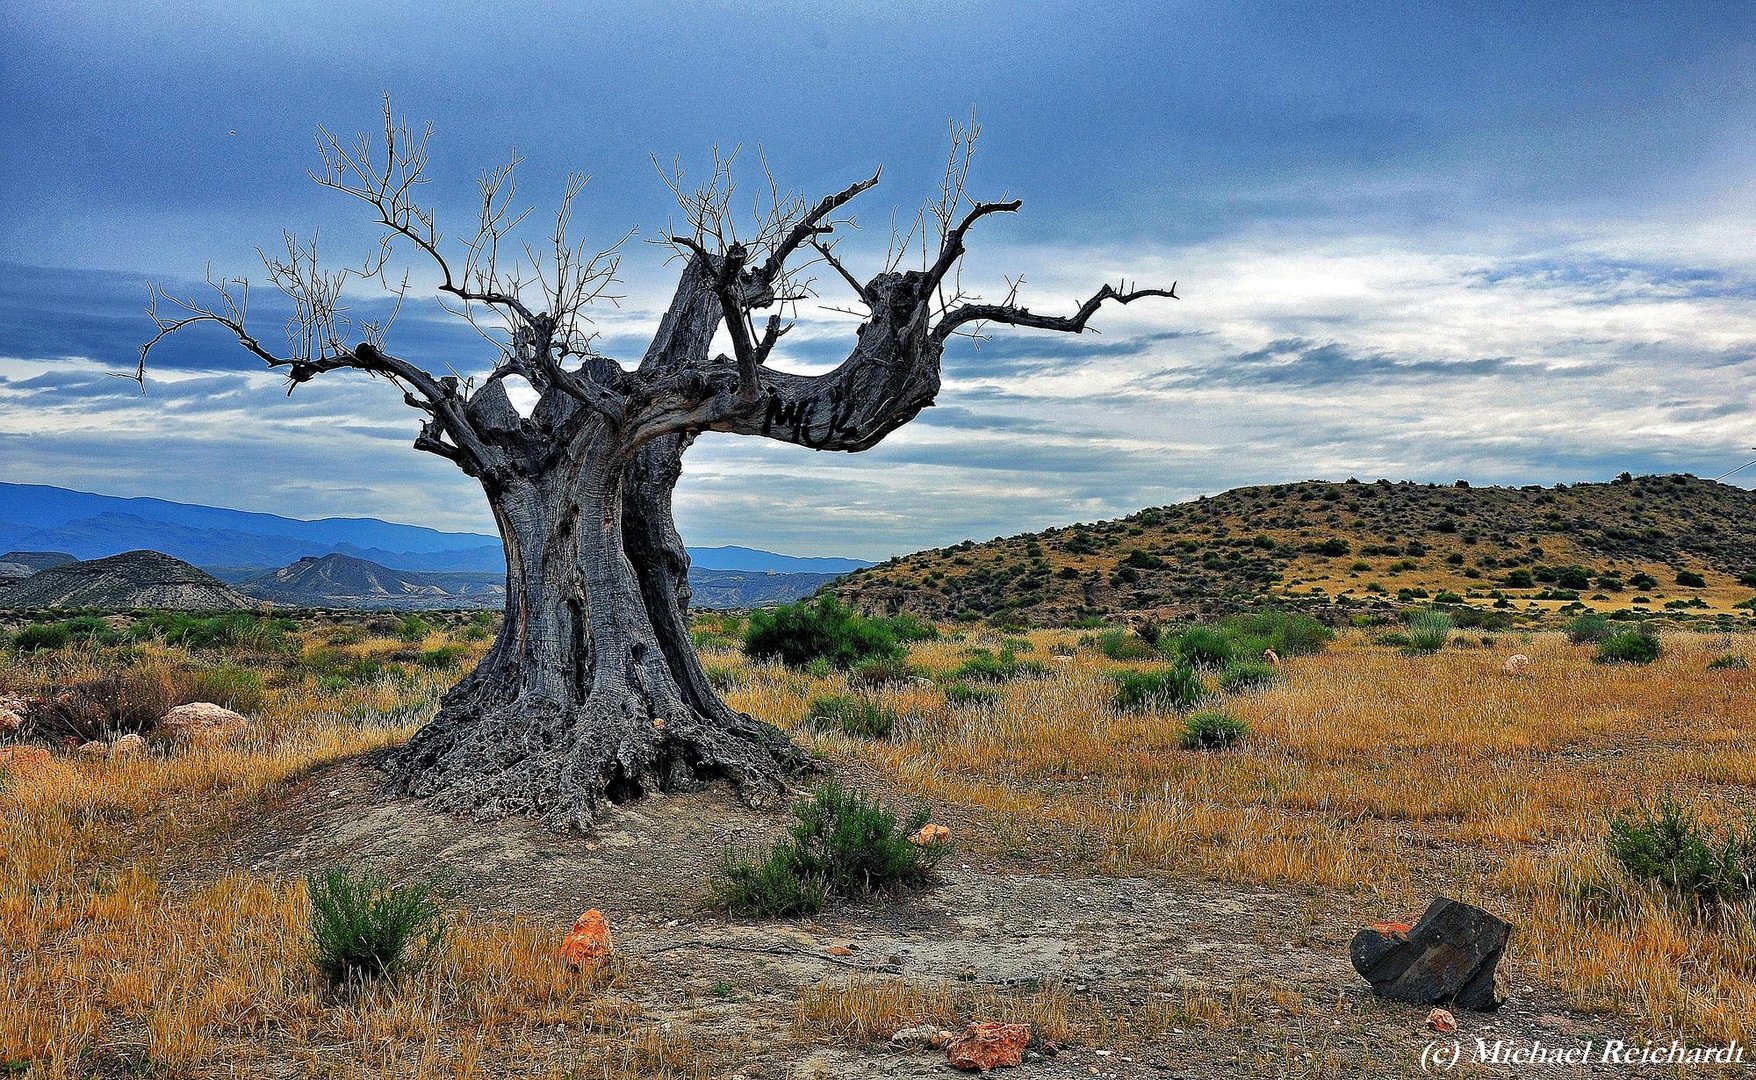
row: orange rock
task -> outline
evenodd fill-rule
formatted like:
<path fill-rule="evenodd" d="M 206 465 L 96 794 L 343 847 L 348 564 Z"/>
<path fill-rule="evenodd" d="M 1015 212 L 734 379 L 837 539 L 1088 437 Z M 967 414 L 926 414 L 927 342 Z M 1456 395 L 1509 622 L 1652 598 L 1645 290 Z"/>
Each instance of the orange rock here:
<path fill-rule="evenodd" d="M 1454 1014 L 1442 1008 L 1435 1008 L 1430 1011 L 1426 1019 L 1427 1026 L 1436 1032 L 1443 1033 L 1455 1032 L 1458 1026 Z"/>
<path fill-rule="evenodd" d="M 835 945 L 824 949 L 827 955 L 842 957 L 851 955 L 856 951 L 852 948 L 845 945 Z"/>
<path fill-rule="evenodd" d="M 1386 921 L 1367 924 L 1368 928 L 1383 934 L 1407 934 L 1411 929 L 1410 924 Z"/>
<path fill-rule="evenodd" d="M 582 914 L 562 943 L 560 953 L 563 960 L 576 969 L 594 968 L 613 953 L 610 930 L 606 920 L 598 909 L 591 909 Z"/>
<path fill-rule="evenodd" d="M 1025 1051 L 1032 1038 L 1031 1025 L 981 1021 L 970 1024 L 962 1034 L 948 1044 L 947 1049 L 949 1064 L 963 1070 L 985 1072 L 996 1068 L 1017 1066 L 1023 1062 Z"/>
<path fill-rule="evenodd" d="M 918 846 L 929 846 L 946 842 L 951 834 L 948 827 L 942 825 L 929 823 L 923 826 L 909 837 L 909 841 Z"/>

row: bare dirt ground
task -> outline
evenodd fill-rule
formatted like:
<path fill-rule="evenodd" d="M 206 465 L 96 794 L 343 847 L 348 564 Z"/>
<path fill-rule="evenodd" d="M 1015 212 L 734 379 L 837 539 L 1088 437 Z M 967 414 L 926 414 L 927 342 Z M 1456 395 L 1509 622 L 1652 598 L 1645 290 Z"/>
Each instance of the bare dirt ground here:
<path fill-rule="evenodd" d="M 893 902 L 833 910 L 813 920 L 729 921 L 704 909 L 706 878 L 725 847 L 762 844 L 785 829 L 786 816 L 746 809 L 721 790 L 649 799 L 611 811 L 592 837 L 557 834 L 523 820 L 480 821 L 438 815 L 391 795 L 369 758 L 318 769 L 280 791 L 203 862 L 203 873 L 233 868 L 288 875 L 353 860 L 405 874 L 435 874 L 451 884 L 457 906 L 485 916 L 519 916 L 554 926 L 557 943 L 580 910 L 600 907 L 613 925 L 618 953 L 631 964 L 628 991 L 648 1015 L 685 1029 L 695 1044 L 734 1048 L 728 1075 L 757 1079 L 951 1073 L 941 1053 L 860 1042 L 797 1022 L 799 995 L 814 986 L 903 979 L 912 986 L 1007 994 L 1058 987 L 1082 1014 L 1111 1016 L 1114 1026 L 1031 1058 L 1016 1075 L 1050 1077 L 1420 1076 L 1422 1050 L 1432 1039 L 1421 1008 L 1376 1000 L 1348 964 L 1347 943 L 1360 921 L 1418 913 L 1354 911 L 1345 896 L 1184 880 L 1102 876 L 1081 872 L 1065 851 L 1006 852 L 988 844 L 965 844 L 942 865 L 940 886 Z M 1571 1013 L 1555 991 L 1526 982 L 1517 967 L 1515 938 L 1509 967 L 1514 1000 L 1495 1014 L 1459 1013 L 1460 1038 L 1555 1046 L 1638 1038 L 1614 1020 Z M 980 823 L 949 809 L 939 816 L 960 836 L 980 835 Z M 1544 1068 L 1543 1075 L 1624 1075 L 1626 1069 Z M 880 782 L 855 770 L 853 782 L 876 791 Z M 1515 1067 L 1466 1069 L 1479 1075 L 1514 1074 Z"/>

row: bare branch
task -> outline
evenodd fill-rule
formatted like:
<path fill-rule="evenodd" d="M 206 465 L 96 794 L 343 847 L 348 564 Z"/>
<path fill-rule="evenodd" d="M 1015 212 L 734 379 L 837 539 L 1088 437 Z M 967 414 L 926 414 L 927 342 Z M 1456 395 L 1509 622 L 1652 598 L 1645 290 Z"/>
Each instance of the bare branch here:
<path fill-rule="evenodd" d="M 1129 290 L 1125 281 L 1120 288 L 1107 284 L 1082 304 L 1072 316 L 1051 316 L 1036 314 L 1025 308 L 1006 304 L 967 304 L 955 308 L 943 316 L 933 331 L 934 340 L 941 345 L 960 325 L 972 322 L 995 322 L 1018 326 L 1074 333 L 1082 333 L 1091 317 L 1107 299 L 1125 305 L 1144 297 L 1160 297 L 1179 299 L 1175 291 L 1176 282 L 1168 289 L 1147 289 Z"/>

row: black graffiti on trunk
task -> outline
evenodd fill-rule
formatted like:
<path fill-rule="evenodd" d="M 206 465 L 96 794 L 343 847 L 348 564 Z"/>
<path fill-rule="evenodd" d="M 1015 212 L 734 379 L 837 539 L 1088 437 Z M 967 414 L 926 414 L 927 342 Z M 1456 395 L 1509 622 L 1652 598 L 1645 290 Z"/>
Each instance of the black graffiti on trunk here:
<path fill-rule="evenodd" d="M 772 435 L 776 424 L 780 425 L 786 438 L 811 448 L 819 448 L 835 440 L 837 436 L 856 432 L 858 428 L 854 421 L 857 404 L 854 398 L 837 386 L 831 388 L 828 395 L 830 410 L 826 428 L 820 436 L 813 433 L 813 414 L 820 399 L 813 397 L 794 402 L 786 400 L 776 391 L 770 389 L 762 427 L 764 435 Z"/>

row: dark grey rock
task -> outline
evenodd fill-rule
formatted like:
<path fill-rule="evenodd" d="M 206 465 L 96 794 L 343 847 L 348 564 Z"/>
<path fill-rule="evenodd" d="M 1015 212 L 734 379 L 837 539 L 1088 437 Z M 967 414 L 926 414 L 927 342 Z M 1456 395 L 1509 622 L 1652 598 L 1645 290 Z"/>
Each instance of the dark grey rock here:
<path fill-rule="evenodd" d="M 1509 923 L 1479 908 L 1443 897 L 1436 899 L 1413 926 L 1405 929 L 1397 924 L 1377 924 L 1361 929 L 1351 942 L 1350 955 L 1354 968 L 1371 984 L 1378 996 L 1423 1005 L 1450 1005 L 1485 1011 L 1498 1008 L 1507 998 L 1504 978 L 1495 971 L 1514 929 Z"/>

